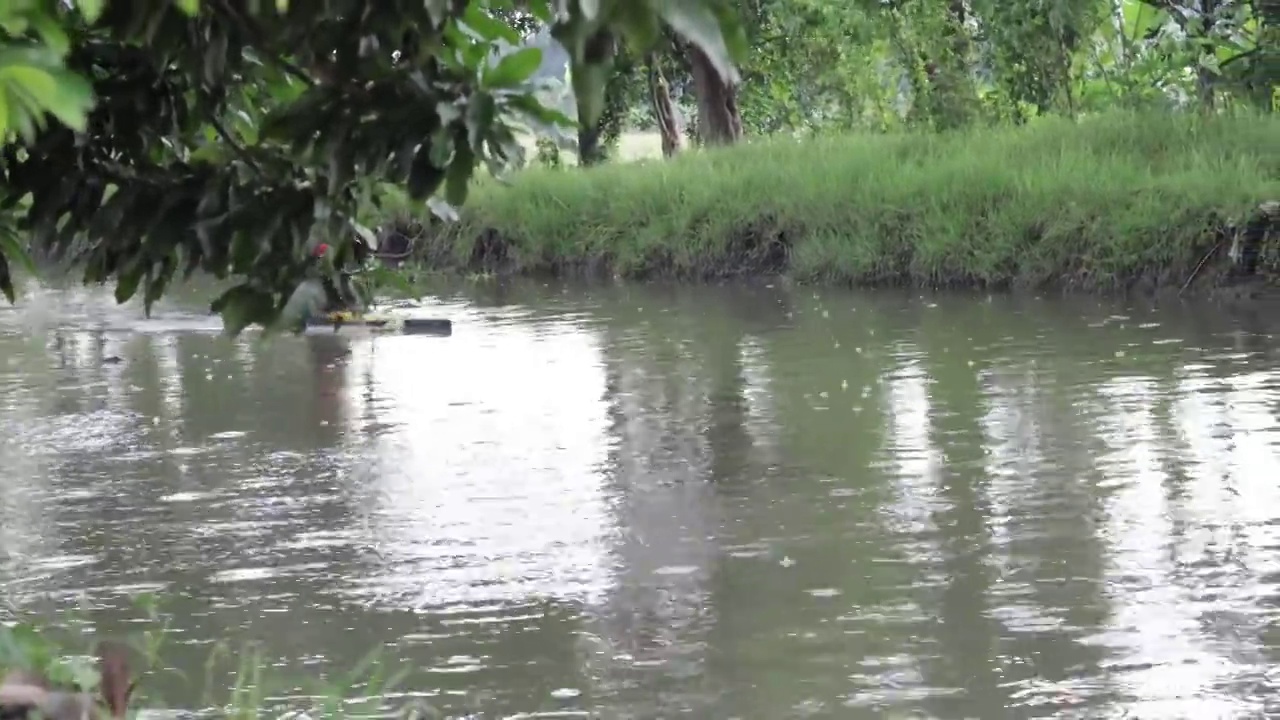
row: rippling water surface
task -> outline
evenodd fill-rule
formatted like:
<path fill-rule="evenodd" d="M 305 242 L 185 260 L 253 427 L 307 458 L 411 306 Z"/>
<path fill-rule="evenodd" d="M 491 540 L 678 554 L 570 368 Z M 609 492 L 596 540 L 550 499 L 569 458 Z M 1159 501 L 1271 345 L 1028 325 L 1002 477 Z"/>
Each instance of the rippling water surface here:
<path fill-rule="evenodd" d="M 259 644 L 281 684 L 268 690 L 280 703 L 302 694 L 300 680 L 344 673 L 376 646 L 412 672 L 401 688 L 451 716 L 782 718 L 980 717 L 1177 718 L 1260 717 L 1276 711 L 1280 550 L 1280 311 L 1235 312 L 1184 305 L 1157 309 L 1086 301 L 851 293 L 775 288 L 570 288 L 533 285 L 447 290 L 416 312 L 454 319 L 454 336 L 222 338 L 194 290 L 143 320 L 137 307 L 113 307 L 107 292 L 40 290 L 0 316 L 0 578 L 13 611 L 78 620 L 112 633 L 148 627 L 132 596 L 158 590 L 171 634 L 162 659 L 187 677 L 155 672 L 145 681 L 151 696 L 198 710 L 231 681 L 203 670 L 215 642 Z"/>

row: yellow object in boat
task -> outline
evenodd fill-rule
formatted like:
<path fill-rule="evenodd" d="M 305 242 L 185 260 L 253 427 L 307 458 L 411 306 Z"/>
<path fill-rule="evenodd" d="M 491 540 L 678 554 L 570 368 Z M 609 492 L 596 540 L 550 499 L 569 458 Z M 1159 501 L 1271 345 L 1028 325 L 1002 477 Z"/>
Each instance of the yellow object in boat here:
<path fill-rule="evenodd" d="M 343 310 L 331 312 L 326 315 L 326 319 L 330 322 L 337 323 L 349 323 L 354 322 L 360 319 L 358 315 L 350 311 Z"/>

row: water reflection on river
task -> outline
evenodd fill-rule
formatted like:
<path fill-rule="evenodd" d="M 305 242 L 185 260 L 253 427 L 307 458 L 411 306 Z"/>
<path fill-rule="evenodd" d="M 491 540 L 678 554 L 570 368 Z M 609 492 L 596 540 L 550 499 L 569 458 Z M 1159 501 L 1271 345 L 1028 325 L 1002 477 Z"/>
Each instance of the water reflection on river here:
<path fill-rule="evenodd" d="M 203 662 L 214 639 L 262 643 L 282 679 L 345 671 L 379 643 L 416 670 L 403 687 L 453 716 L 595 711 L 600 718 L 981 717 L 1254 717 L 1273 712 L 1280 577 L 1280 349 L 1276 309 L 1228 315 L 1216 309 L 1122 307 L 1098 302 L 863 294 L 770 288 L 549 288 L 533 285 L 450 292 L 424 312 L 455 319 L 453 338 L 319 336 L 228 340 L 183 297 L 144 322 L 135 308 L 110 308 L 105 293 L 43 291 L 0 313 L 0 572 L 11 605 L 36 614 L 82 609 L 104 631 L 138 630 L 130 594 L 162 587 L 174 637 L 163 658 L 192 678 L 150 677 L 150 692 L 176 705 L 201 706 Z"/>

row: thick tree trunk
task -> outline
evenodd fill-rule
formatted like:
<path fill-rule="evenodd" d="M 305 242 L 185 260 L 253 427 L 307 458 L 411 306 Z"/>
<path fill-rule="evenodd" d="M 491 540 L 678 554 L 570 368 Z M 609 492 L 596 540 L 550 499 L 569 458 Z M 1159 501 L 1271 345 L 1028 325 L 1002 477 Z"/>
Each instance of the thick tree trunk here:
<path fill-rule="evenodd" d="M 649 87 L 654 115 L 660 133 L 663 156 L 670 158 L 682 149 L 682 140 L 676 107 L 672 99 L 667 81 L 663 75 L 656 56 L 651 53 L 647 60 L 649 71 Z"/>
<path fill-rule="evenodd" d="M 595 126 L 587 127 L 580 127 L 577 135 L 578 139 L 578 157 L 580 166 L 591 166 L 601 163 L 605 159 L 600 140 L 601 130 L 598 122 Z"/>
<path fill-rule="evenodd" d="M 578 140 L 578 158 L 580 166 L 592 166 L 605 161 L 605 149 L 601 142 L 608 109 L 590 127 L 579 123 Z M 605 29 L 594 34 L 587 42 L 586 54 L 590 58 L 607 58 L 612 62 L 616 49 L 614 36 Z"/>
<path fill-rule="evenodd" d="M 736 99 L 736 88 L 723 80 L 707 56 L 697 47 L 689 46 L 688 50 L 693 79 L 696 87 L 699 112 L 698 117 L 699 135 L 704 145 L 724 145 L 736 143 L 743 135 L 741 119 Z"/>

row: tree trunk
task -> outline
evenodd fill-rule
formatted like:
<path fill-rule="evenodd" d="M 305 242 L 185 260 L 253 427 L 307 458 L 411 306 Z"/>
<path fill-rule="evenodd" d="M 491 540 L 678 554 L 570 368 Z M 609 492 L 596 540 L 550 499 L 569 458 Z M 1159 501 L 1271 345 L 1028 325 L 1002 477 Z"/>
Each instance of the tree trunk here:
<path fill-rule="evenodd" d="M 600 139 L 601 133 L 599 123 L 590 127 L 580 126 L 577 134 L 578 142 L 578 155 L 579 165 L 584 167 L 599 164 L 605 159 Z"/>
<path fill-rule="evenodd" d="M 924 70 L 917 80 L 918 86 L 914 88 L 920 109 L 917 115 L 931 123 L 934 129 L 947 130 L 966 126 L 976 114 L 976 92 L 972 82 L 971 45 L 967 27 L 967 10 L 963 0 L 948 0 L 942 37 L 928 47 L 916 51 Z"/>
<path fill-rule="evenodd" d="M 649 71 L 649 87 L 654 116 L 660 132 L 663 156 L 669 158 L 678 153 L 682 148 L 682 141 L 677 112 L 671 96 L 668 84 L 658 64 L 658 58 L 652 52 L 647 59 Z"/>
<path fill-rule="evenodd" d="M 698 47 L 688 46 L 691 69 L 698 97 L 698 123 L 700 139 L 705 145 L 726 145 L 736 143 L 743 135 L 741 119 L 736 99 L 736 88 L 723 80 L 707 56 Z"/>
<path fill-rule="evenodd" d="M 601 141 L 604 134 L 604 125 L 607 119 L 608 107 L 590 127 L 579 122 L 578 139 L 578 158 L 580 166 L 591 166 L 605 161 L 605 149 Z M 613 35 L 606 30 L 600 30 L 588 39 L 585 53 L 590 58 L 607 59 L 612 63 L 614 59 L 616 48 Z"/>
<path fill-rule="evenodd" d="M 1215 74 L 1202 64 L 1197 66 L 1197 88 L 1202 112 L 1212 113 L 1216 108 Z M 1200 31 L 1204 39 L 1211 38 L 1215 29 L 1215 14 L 1219 5 L 1216 0 L 1201 0 L 1200 7 L 1202 21 Z"/>

